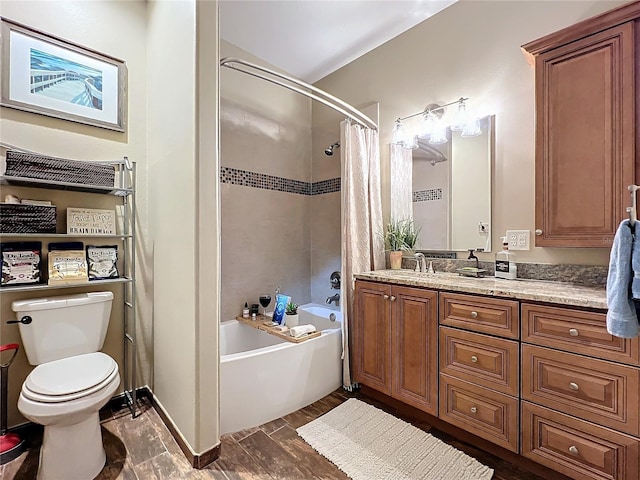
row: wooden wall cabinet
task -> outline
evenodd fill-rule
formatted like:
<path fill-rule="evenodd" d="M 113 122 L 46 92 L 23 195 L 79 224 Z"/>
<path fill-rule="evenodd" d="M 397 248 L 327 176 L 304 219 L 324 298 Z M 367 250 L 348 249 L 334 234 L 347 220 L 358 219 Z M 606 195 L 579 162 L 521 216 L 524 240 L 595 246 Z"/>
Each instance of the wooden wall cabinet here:
<path fill-rule="evenodd" d="M 619 222 L 625 217 L 625 208 L 629 203 L 628 186 L 636 182 L 636 153 L 640 148 L 637 115 L 640 92 L 640 23 L 640 1 L 632 3 L 564 29 L 523 46 L 535 59 L 536 119 L 536 225 L 536 247 L 610 247 Z"/>
<path fill-rule="evenodd" d="M 355 292 L 352 361 L 355 381 L 370 387 L 433 415 L 437 415 L 438 384 L 437 377 L 437 292 L 428 290 L 369 282 L 357 281 Z"/>

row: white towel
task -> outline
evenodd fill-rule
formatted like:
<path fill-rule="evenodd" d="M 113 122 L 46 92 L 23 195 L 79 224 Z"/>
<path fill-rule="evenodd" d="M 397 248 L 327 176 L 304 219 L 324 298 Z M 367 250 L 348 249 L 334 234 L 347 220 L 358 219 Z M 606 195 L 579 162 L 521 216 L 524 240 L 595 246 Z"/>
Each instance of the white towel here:
<path fill-rule="evenodd" d="M 607 315 L 607 329 L 610 334 L 624 338 L 630 338 L 640 335 L 640 326 L 631 292 L 631 286 L 633 277 L 632 262 L 632 251 L 634 243 L 640 243 L 640 238 L 635 242 L 629 224 L 629 220 L 624 220 L 620 225 L 616 233 L 611 251 L 606 293 L 608 310 Z M 636 231 L 640 236 L 640 228 L 636 225 Z"/>
<path fill-rule="evenodd" d="M 307 324 L 309 325 L 303 325 L 291 327 L 289 330 L 290 334 L 290 336 L 298 338 L 304 335 L 310 334 L 315 332 L 316 330 L 315 326 L 311 324 Z"/>

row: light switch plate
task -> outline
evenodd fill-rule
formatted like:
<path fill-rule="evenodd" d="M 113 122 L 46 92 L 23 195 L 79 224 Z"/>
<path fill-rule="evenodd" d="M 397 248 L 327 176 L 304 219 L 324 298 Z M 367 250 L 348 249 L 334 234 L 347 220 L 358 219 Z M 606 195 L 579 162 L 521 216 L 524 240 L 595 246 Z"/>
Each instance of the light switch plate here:
<path fill-rule="evenodd" d="M 489 228 L 490 226 L 488 222 L 479 222 L 478 227 L 478 233 L 481 234 L 488 234 L 489 232 Z"/>
<path fill-rule="evenodd" d="M 509 250 L 530 250 L 530 230 L 507 230 L 506 233 Z"/>

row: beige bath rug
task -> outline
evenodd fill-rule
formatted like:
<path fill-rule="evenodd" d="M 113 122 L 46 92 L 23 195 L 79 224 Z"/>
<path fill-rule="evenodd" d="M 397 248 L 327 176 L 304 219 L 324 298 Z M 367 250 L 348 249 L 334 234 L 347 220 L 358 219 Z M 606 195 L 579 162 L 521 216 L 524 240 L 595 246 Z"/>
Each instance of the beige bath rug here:
<path fill-rule="evenodd" d="M 354 480 L 490 480 L 493 475 L 493 470 L 469 456 L 423 431 L 383 411 L 356 399 L 349 399 L 323 416 L 297 429 L 298 434 L 317 451 Z"/>

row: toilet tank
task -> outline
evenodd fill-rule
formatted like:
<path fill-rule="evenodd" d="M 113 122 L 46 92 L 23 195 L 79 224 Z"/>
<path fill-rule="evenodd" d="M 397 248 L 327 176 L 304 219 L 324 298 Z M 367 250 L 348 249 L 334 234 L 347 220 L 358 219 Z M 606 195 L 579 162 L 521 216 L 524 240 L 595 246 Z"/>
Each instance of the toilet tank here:
<path fill-rule="evenodd" d="M 11 306 L 19 320 L 26 316 L 32 317 L 31 324 L 20 323 L 19 328 L 24 350 L 31 365 L 37 365 L 59 359 L 86 353 L 97 352 L 102 348 L 108 327 L 113 296 L 113 292 L 91 292 L 79 294 L 14 301 Z"/>

